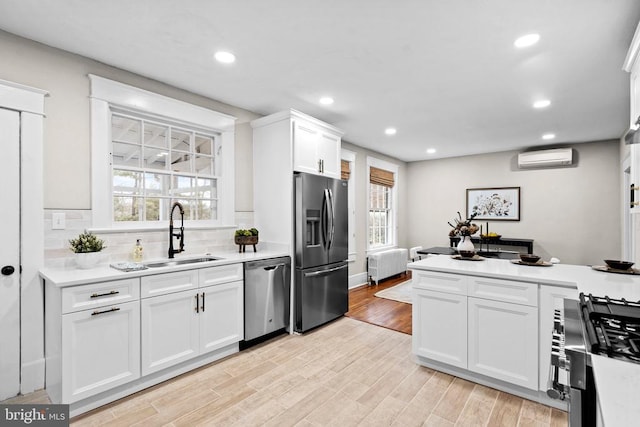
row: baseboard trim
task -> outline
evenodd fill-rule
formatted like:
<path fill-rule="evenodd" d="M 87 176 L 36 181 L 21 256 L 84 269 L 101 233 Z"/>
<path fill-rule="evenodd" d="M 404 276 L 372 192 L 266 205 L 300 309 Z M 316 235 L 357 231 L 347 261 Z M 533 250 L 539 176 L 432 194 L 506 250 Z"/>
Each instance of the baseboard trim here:
<path fill-rule="evenodd" d="M 349 289 L 352 289 L 360 286 L 367 283 L 367 273 L 365 272 L 361 272 L 363 273 L 360 273 L 349 276 Z"/>
<path fill-rule="evenodd" d="M 30 393 L 45 387 L 45 358 L 41 358 L 36 360 L 22 364 L 21 369 L 21 379 L 20 390 L 21 394 L 25 394 Z"/>

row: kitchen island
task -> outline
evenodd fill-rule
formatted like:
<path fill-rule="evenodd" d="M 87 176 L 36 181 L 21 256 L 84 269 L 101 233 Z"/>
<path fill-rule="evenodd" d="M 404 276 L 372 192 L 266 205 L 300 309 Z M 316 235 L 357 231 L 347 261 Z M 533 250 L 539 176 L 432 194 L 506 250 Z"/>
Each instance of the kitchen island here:
<path fill-rule="evenodd" d="M 457 260 L 445 255 L 433 255 L 408 265 L 413 274 L 414 296 L 413 352 L 418 363 L 543 403 L 562 408 L 563 402 L 546 398 L 546 379 L 549 365 L 551 332 L 550 321 L 558 301 L 565 297 L 576 298 L 579 292 L 636 301 L 640 299 L 640 276 L 600 272 L 586 266 L 556 264 L 549 267 L 535 267 L 515 264 L 507 260 L 487 259 L 480 261 Z M 607 426 L 628 425 L 640 417 L 634 393 L 640 383 L 640 365 L 591 355 L 601 416 Z"/>

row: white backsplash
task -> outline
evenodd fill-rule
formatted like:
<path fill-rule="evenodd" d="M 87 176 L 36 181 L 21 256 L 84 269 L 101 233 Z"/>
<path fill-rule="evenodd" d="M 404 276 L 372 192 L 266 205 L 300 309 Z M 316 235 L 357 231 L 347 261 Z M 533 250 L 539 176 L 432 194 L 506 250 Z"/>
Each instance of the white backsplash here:
<path fill-rule="evenodd" d="M 46 209 L 44 213 L 45 230 L 44 249 L 45 267 L 72 267 L 75 263 L 73 254 L 69 248 L 69 240 L 76 237 L 86 229 L 91 229 L 92 219 L 91 210 L 54 210 Z M 103 252 L 106 261 L 111 262 L 131 261 L 134 247 L 137 239 L 141 239 L 145 260 L 167 258 L 168 244 L 168 229 L 160 231 L 149 231 L 94 233 L 105 241 L 106 248 Z M 185 226 L 185 251 L 183 255 L 197 255 L 238 249 L 233 240 L 235 228 L 207 229 L 190 229 Z M 239 228 L 251 228 L 253 224 L 253 212 L 236 212 L 235 221 Z M 52 214 L 54 213 L 65 213 L 65 230 L 52 230 Z"/>

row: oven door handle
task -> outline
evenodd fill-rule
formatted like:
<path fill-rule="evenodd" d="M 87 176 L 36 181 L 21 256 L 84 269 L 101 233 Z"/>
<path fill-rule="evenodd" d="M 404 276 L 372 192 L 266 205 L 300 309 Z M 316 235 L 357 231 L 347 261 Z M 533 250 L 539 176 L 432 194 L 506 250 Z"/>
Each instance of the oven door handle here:
<path fill-rule="evenodd" d="M 549 369 L 549 377 L 547 383 L 547 391 L 546 393 L 550 398 L 558 400 L 565 400 L 568 396 L 568 387 L 562 384 L 560 381 L 561 370 L 563 370 L 566 374 L 566 370 L 561 367 L 556 365 L 552 362 Z"/>

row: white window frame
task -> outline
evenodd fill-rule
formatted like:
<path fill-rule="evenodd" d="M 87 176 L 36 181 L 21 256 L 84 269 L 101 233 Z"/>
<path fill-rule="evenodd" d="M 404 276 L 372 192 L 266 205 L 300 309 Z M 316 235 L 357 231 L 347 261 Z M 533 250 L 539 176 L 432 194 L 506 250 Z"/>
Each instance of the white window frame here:
<path fill-rule="evenodd" d="M 397 190 L 399 182 L 398 173 L 399 168 L 398 165 L 373 157 L 367 155 L 367 209 L 366 213 L 367 231 L 366 239 L 367 245 L 367 253 L 373 253 L 384 250 L 397 247 L 397 236 L 398 194 Z M 371 198 L 371 183 L 370 181 L 371 167 L 374 167 L 392 172 L 394 175 L 394 185 L 391 189 L 391 214 L 389 219 L 390 243 L 386 245 L 371 247 L 369 240 L 369 213 L 371 208 L 370 204 Z"/>
<path fill-rule="evenodd" d="M 216 220 L 189 221 L 191 227 L 213 228 L 233 226 L 235 207 L 234 183 L 235 127 L 235 117 L 201 107 L 101 77 L 90 74 L 91 90 L 90 100 L 91 106 L 92 190 L 92 204 L 93 228 L 98 230 L 165 229 L 167 221 L 145 221 L 124 223 L 120 224 L 113 221 L 112 203 L 110 154 L 111 140 L 111 109 L 115 108 L 119 111 L 124 111 L 186 124 L 215 133 L 220 135 L 222 147 L 221 169 L 218 184 L 218 214 Z"/>
<path fill-rule="evenodd" d="M 355 166 L 356 158 L 356 153 L 352 151 L 344 149 L 341 149 L 341 159 L 350 163 L 350 176 L 348 182 L 348 228 L 349 232 L 348 241 L 348 261 L 352 262 L 356 260 L 356 221 L 355 206 L 356 170 Z"/>

